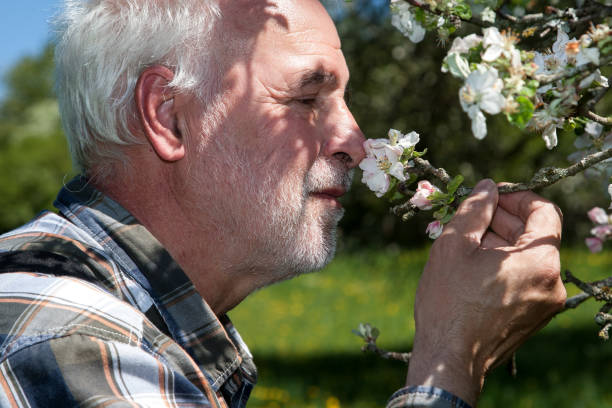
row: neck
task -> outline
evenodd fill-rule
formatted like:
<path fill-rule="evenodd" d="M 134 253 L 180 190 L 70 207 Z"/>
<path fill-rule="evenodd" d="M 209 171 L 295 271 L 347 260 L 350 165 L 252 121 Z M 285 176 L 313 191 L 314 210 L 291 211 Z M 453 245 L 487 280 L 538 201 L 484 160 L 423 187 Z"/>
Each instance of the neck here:
<path fill-rule="evenodd" d="M 257 281 L 261 271 L 246 270 L 242 267 L 241 254 L 234 249 L 239 247 L 231 241 L 231 236 L 223 232 L 223 228 L 212 220 L 203 219 L 193 222 L 193 209 L 179 201 L 184 195 L 173 189 L 173 179 L 165 172 L 151 173 L 132 171 L 127 174 L 118 174 L 115 170 L 112 176 L 92 182 L 97 189 L 119 203 L 137 219 L 163 246 L 184 271 L 202 297 L 217 315 L 224 314 L 238 304 L 249 294 L 261 286 Z"/>

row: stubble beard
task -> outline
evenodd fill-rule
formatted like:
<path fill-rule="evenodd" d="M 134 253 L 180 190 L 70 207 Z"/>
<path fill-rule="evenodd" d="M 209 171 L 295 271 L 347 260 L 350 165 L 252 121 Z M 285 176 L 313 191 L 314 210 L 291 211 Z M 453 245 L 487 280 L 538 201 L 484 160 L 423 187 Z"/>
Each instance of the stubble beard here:
<path fill-rule="evenodd" d="M 305 176 L 291 175 L 280 182 L 269 177 L 258 192 L 258 203 L 262 203 L 260 215 L 266 214 L 259 219 L 265 222 L 260 224 L 262 251 L 268 264 L 267 271 L 263 276 L 262 286 L 303 274 L 319 270 L 326 266 L 334 257 L 337 243 L 337 226 L 344 213 L 344 208 L 326 208 L 313 193 L 323 191 L 328 188 L 341 186 L 345 190 L 349 189 L 354 174 L 342 164 L 333 159 L 318 158 Z M 301 190 L 296 186 L 302 186 Z"/>

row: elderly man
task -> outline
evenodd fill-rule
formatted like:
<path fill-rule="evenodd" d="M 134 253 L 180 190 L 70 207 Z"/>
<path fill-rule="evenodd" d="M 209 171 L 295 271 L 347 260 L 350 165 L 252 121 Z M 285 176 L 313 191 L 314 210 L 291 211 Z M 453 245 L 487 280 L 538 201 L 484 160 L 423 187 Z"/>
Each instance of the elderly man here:
<path fill-rule="evenodd" d="M 363 137 L 343 99 L 349 75 L 333 23 L 317 0 L 91 0 L 68 2 L 60 20 L 60 36 L 56 54 L 59 105 L 73 158 L 82 175 L 65 185 L 55 202 L 60 214 L 46 213 L 0 238 L 0 286 L 2 347 L 0 353 L 0 406 L 194 406 L 243 407 L 257 378 L 251 355 L 225 314 L 257 288 L 325 266 L 334 255 L 336 225 L 343 211 L 337 199 L 348 190 L 352 170 L 363 157 Z M 416 295 L 416 336 L 406 387 L 391 397 L 389 406 L 465 407 L 476 403 L 487 370 L 510 355 L 527 336 L 546 323 L 564 302 L 565 292 L 559 277 L 560 218 L 554 206 L 531 193 L 500 196 L 491 180 L 479 183 L 435 244 Z"/>

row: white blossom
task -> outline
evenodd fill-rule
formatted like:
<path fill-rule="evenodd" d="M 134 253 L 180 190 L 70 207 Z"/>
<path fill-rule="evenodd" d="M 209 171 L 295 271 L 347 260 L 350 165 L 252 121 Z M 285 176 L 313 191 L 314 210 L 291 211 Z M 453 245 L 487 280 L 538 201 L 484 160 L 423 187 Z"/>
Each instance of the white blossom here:
<path fill-rule="evenodd" d="M 470 69 L 468 61 L 458 53 L 450 53 L 445 57 L 444 62 L 446 63 L 443 67 L 442 72 L 450 72 L 454 76 L 461 79 L 465 80 L 470 73 Z"/>
<path fill-rule="evenodd" d="M 495 68 L 479 65 L 477 69 L 469 74 L 464 85 L 459 92 L 460 103 L 463 109 L 472 120 L 472 132 L 477 139 L 481 139 L 485 137 L 487 132 L 486 125 L 486 120 L 482 111 L 492 114 L 499 114 L 505 105 L 505 98 L 501 92 L 503 88 L 503 81 L 498 77 L 498 73 Z"/>
<path fill-rule="evenodd" d="M 412 42 L 417 43 L 423 40 L 426 31 L 415 18 L 408 4 L 399 0 L 391 0 L 391 7 L 392 15 L 391 24 L 395 27 L 405 36 L 409 38 Z"/>
<path fill-rule="evenodd" d="M 487 7 L 482 11 L 481 16 L 482 21 L 486 22 L 493 23 L 495 22 L 496 16 L 495 11 L 490 8 L 491 7 Z"/>
<path fill-rule="evenodd" d="M 475 34 L 471 34 L 465 37 L 456 37 L 453 41 L 449 53 L 466 54 L 468 53 L 470 49 L 476 47 L 481 43 L 483 39 L 479 36 Z"/>
<path fill-rule="evenodd" d="M 542 133 L 542 137 L 544 140 L 548 149 L 552 149 L 557 145 L 558 141 L 556 130 L 558 128 L 562 128 L 564 121 L 561 119 L 551 114 L 548 109 L 543 109 L 535 112 L 529 124 L 529 126 Z"/>
<path fill-rule="evenodd" d="M 419 140 L 419 135 L 415 132 L 411 132 L 405 135 L 396 129 L 391 129 L 388 134 L 389 139 L 369 139 L 365 141 L 363 145 L 367 156 L 360 162 L 359 166 L 363 171 L 362 181 L 379 197 L 383 196 L 388 190 L 390 185 L 390 175 L 401 181 L 405 181 L 404 169 L 404 165 L 400 160 L 405 149 L 408 149 L 415 146 Z"/>
<path fill-rule="evenodd" d="M 534 62 L 538 67 L 536 74 L 550 75 L 558 73 L 564 70 L 567 65 L 568 61 L 567 55 L 565 49 L 569 39 L 568 35 L 561 29 L 559 27 L 557 33 L 557 38 L 553 45 L 551 53 L 544 54 L 539 52 L 534 52 Z"/>

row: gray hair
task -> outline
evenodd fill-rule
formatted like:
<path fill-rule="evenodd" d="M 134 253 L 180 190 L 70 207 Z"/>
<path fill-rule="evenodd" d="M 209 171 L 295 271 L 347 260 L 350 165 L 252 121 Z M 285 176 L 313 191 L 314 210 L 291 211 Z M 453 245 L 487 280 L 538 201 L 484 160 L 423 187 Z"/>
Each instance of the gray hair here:
<path fill-rule="evenodd" d="M 211 44 L 215 23 L 220 20 L 220 11 L 215 0 L 65 0 L 65 9 L 55 20 L 58 31 L 58 42 L 55 55 L 56 69 L 56 89 L 62 120 L 74 166 L 79 171 L 86 172 L 93 167 L 103 169 L 111 162 L 123 158 L 119 146 L 139 143 L 127 126 L 134 114 L 133 92 L 139 76 L 144 68 L 157 64 L 166 66 L 174 72 L 174 77 L 168 87 L 179 92 L 189 92 L 202 101 L 207 100 L 218 75 Z"/>

